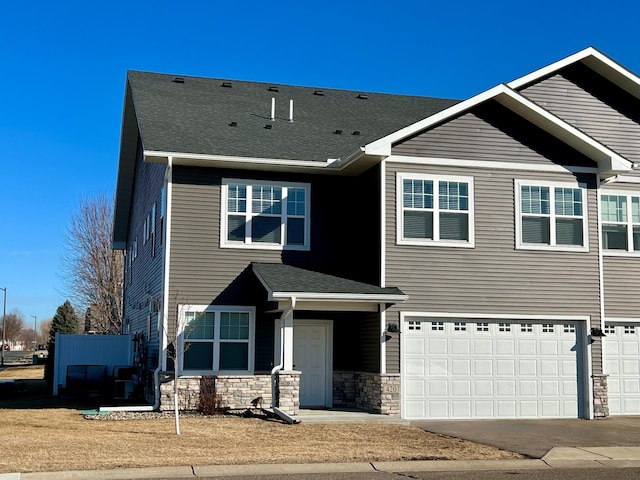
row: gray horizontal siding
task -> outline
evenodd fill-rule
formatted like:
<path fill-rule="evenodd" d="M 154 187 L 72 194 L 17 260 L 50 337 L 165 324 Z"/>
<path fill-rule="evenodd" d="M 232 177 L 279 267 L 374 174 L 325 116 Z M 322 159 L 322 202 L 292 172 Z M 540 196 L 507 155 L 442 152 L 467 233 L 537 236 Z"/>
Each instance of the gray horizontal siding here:
<path fill-rule="evenodd" d="M 448 169 L 447 174 L 473 176 L 475 188 L 475 249 L 427 246 L 396 245 L 396 172 L 412 172 L 430 174 L 442 174 L 442 168 L 413 165 L 387 164 L 386 256 L 386 284 L 396 286 L 409 295 L 409 301 L 389 309 L 388 322 L 397 320 L 397 311 L 465 312 L 497 314 L 565 315 L 590 315 L 593 321 L 599 321 L 599 285 L 596 224 L 596 192 L 592 187 L 588 192 L 588 202 L 590 233 L 590 251 L 585 253 L 519 250 L 515 248 L 514 178 L 555 181 L 575 180 L 572 175 L 462 169 Z"/>
<path fill-rule="evenodd" d="M 605 317 L 640 318 L 640 296 L 639 292 L 640 278 L 640 258 L 623 256 L 619 257 L 605 256 L 603 260 Z"/>
<path fill-rule="evenodd" d="M 547 164 L 554 163 L 568 165 L 595 166 L 593 162 L 565 145 L 495 102 L 488 102 L 465 114 L 444 124 L 435 127 L 393 146 L 392 151 L 394 155 L 459 159 L 468 160 L 509 162 L 521 162 L 533 164 Z"/>
<path fill-rule="evenodd" d="M 162 297 L 164 245 L 162 241 L 161 206 L 161 193 L 164 182 L 165 165 L 143 162 L 141 149 L 139 147 L 136 163 L 133 191 L 133 197 L 127 243 L 127 254 L 131 245 L 137 240 L 138 256 L 131 264 L 131 268 L 125 272 L 125 283 L 123 303 L 123 318 L 129 322 L 131 333 L 143 332 L 147 341 L 149 366 L 154 368 L 158 362 L 159 342 L 157 328 L 157 304 L 161 302 Z M 153 203 L 156 203 L 155 253 L 152 242 L 143 243 L 143 226 L 148 214 L 151 214 Z"/>
<path fill-rule="evenodd" d="M 525 96 L 592 137 L 632 161 L 640 161 L 640 125 L 638 121 L 640 102 L 584 67 L 577 65 L 526 88 L 522 92 Z"/>

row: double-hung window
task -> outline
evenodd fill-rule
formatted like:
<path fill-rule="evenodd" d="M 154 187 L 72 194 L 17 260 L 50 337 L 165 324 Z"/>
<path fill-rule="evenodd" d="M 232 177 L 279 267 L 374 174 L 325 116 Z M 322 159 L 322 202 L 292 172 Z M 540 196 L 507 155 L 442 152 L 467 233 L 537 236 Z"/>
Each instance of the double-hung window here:
<path fill-rule="evenodd" d="M 473 194 L 473 177 L 456 177 L 399 173 L 397 177 L 397 238 L 399 244 L 417 245 L 434 244 L 432 245 L 474 247 Z"/>
<path fill-rule="evenodd" d="M 586 190 L 583 186 L 572 184 L 534 183 L 516 180 L 515 184 L 516 192 L 516 209 L 517 213 L 516 226 L 516 243 L 518 248 L 532 249 L 574 250 L 586 251 L 588 247 L 587 239 Z"/>
<path fill-rule="evenodd" d="M 233 247 L 298 250 L 308 250 L 310 245 L 309 232 L 309 184 L 262 182 L 249 182 L 245 180 L 224 179 L 222 184 L 221 247 Z"/>
<path fill-rule="evenodd" d="M 253 361 L 255 318 L 255 310 L 250 307 L 224 307 L 190 306 L 180 308 L 182 329 L 181 340 L 183 348 L 181 364 L 183 373 L 193 373 L 228 372 L 249 373 L 253 371 Z"/>
<path fill-rule="evenodd" d="M 622 193 L 618 194 L 601 194 L 601 213 L 603 250 L 613 253 L 636 252 L 640 252 L 640 197 Z"/>

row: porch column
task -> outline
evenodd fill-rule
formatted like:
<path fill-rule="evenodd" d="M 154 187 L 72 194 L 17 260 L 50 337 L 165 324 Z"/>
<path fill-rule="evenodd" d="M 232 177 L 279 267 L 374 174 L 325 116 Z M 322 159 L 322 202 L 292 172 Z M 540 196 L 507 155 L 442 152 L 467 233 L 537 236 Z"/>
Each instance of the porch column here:
<path fill-rule="evenodd" d="M 283 335 L 282 333 L 283 343 L 282 347 L 283 353 L 283 370 L 288 371 L 293 371 L 293 308 L 287 310 L 282 318 L 282 325 Z"/>

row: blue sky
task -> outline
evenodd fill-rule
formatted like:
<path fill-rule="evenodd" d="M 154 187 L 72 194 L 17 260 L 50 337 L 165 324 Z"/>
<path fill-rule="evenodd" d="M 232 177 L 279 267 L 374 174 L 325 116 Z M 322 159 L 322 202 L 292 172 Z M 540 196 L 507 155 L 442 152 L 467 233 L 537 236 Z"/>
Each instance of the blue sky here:
<path fill-rule="evenodd" d="M 30 325 L 35 314 L 39 321 L 51 317 L 67 297 L 60 274 L 62 238 L 71 212 L 82 198 L 100 193 L 112 194 L 115 187 L 125 76 L 128 69 L 279 83 L 464 99 L 491 87 L 512 80 L 591 45 L 636 72 L 640 72 L 640 54 L 637 28 L 640 6 L 635 0 L 611 1 L 558 1 L 516 2 L 459 0 L 455 2 L 407 1 L 251 1 L 63 1 L 4 2 L 0 16 L 0 198 L 0 287 L 7 288 L 7 311 L 19 309 Z"/>

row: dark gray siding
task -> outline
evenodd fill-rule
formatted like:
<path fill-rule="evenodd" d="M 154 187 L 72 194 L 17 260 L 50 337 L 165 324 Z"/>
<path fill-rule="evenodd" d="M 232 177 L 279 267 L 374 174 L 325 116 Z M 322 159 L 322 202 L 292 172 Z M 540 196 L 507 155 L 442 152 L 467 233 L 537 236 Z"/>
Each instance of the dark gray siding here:
<path fill-rule="evenodd" d="M 131 261 L 131 267 L 125 270 L 124 306 L 123 319 L 130 324 L 130 333 L 143 332 L 147 341 L 148 352 L 147 357 L 151 368 L 157 366 L 159 343 L 157 331 L 157 311 L 162 298 L 163 266 L 164 243 L 162 238 L 161 203 L 161 193 L 164 182 L 165 165 L 143 162 L 141 148 L 138 148 L 133 191 L 133 197 L 127 243 L 127 256 L 131 247 L 137 239 L 137 258 Z M 152 213 L 152 206 L 156 202 L 155 239 L 155 246 L 153 241 L 143 242 L 143 226 L 148 214 Z M 128 264 L 130 260 L 126 259 L 124 263 Z"/>
<path fill-rule="evenodd" d="M 521 93 L 541 106 L 620 154 L 632 161 L 640 161 L 640 100 L 628 94 L 583 65 L 578 64 L 565 69 L 558 74 L 527 87 Z"/>
<path fill-rule="evenodd" d="M 337 177 L 222 170 L 190 167 L 175 167 L 173 177 L 169 311 L 171 316 L 175 315 L 175 303 L 198 305 L 249 305 L 257 307 L 256 350 L 256 369 L 264 369 L 271 364 L 273 353 L 273 315 L 261 315 L 266 307 L 266 293 L 250 270 L 250 262 L 280 262 L 378 285 L 379 273 L 378 267 L 380 230 L 377 209 L 379 195 L 375 193 L 379 184 L 379 171 L 376 167 L 358 177 Z M 221 183 L 223 178 L 240 178 L 288 182 L 302 182 L 311 184 L 310 219 L 311 249 L 307 252 L 232 248 L 220 248 Z M 363 191 L 371 192 L 371 195 L 361 195 Z"/>
<path fill-rule="evenodd" d="M 467 160 L 509 162 L 524 162 L 534 164 L 555 164 L 596 167 L 595 163 L 508 110 L 496 102 L 487 102 L 465 114 L 444 124 L 433 128 L 393 146 L 392 153 L 396 155 L 422 157 L 451 158 Z"/>

